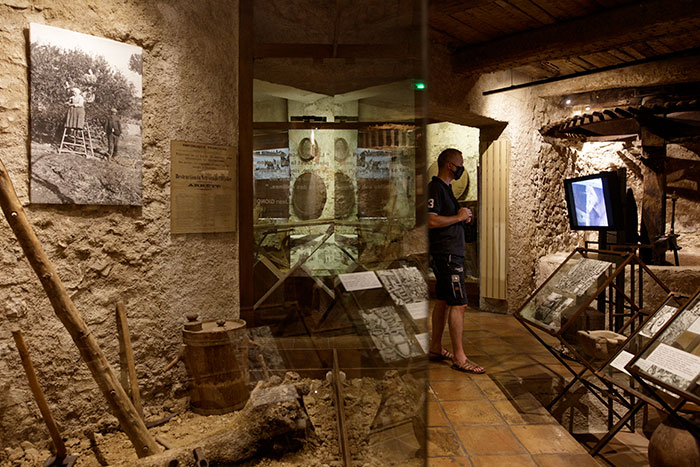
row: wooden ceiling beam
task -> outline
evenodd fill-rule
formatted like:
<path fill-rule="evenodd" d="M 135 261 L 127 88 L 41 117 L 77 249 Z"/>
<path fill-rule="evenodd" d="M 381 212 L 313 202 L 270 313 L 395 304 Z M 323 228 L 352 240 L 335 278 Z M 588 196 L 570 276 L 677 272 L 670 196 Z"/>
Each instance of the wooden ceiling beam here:
<path fill-rule="evenodd" d="M 253 58 L 303 58 L 326 59 L 336 58 L 351 59 L 416 59 L 418 55 L 416 46 L 411 43 L 395 44 L 281 44 L 262 43 L 253 45 Z"/>
<path fill-rule="evenodd" d="M 435 12 L 450 15 L 452 14 L 487 5 L 494 2 L 494 0 L 429 0 L 429 15 L 431 15 Z"/>
<path fill-rule="evenodd" d="M 696 0 L 675 0 L 671 2 L 663 0 L 651 0 L 643 3 L 635 3 L 574 19 L 511 35 L 479 44 L 472 45 L 459 49 L 455 54 L 455 71 L 461 73 L 486 72 L 511 68 L 538 61 L 561 59 L 577 55 L 583 55 L 609 49 L 629 43 L 635 40 L 644 40 L 645 30 L 652 29 L 657 32 L 678 30 L 679 24 L 700 20 L 700 8 Z"/>

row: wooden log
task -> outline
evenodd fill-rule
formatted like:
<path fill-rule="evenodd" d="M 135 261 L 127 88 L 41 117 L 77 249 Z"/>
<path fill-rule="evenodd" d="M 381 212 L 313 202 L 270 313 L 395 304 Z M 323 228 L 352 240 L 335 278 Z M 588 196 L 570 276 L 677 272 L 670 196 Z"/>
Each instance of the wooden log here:
<path fill-rule="evenodd" d="M 68 331 L 114 414 L 134 446 L 139 457 L 147 456 L 161 451 L 159 446 L 147 430 L 146 426 L 121 386 L 103 352 L 67 293 L 55 269 L 44 251 L 25 214 L 4 164 L 0 160 L 0 205 L 28 260 L 38 277 L 51 303 L 56 315 Z"/>
<path fill-rule="evenodd" d="M 665 175 L 666 150 L 665 141 L 642 126 L 643 167 L 642 165 L 643 181 L 642 224 L 648 236 L 648 241 L 654 245 L 650 253 L 642 251 L 643 259 L 647 264 L 660 265 L 664 264 L 667 242 L 657 243 L 658 239 L 664 235 L 666 228 L 666 211 L 665 200 L 666 184 Z"/>
<path fill-rule="evenodd" d="M 15 328 L 12 332 L 28 381 L 29 385 L 42 416 L 47 427 L 56 451 L 56 457 L 62 459 L 66 457 L 67 451 L 60 434 L 59 430 L 44 396 L 35 373 L 29 352 L 23 337 L 21 330 Z"/>
<path fill-rule="evenodd" d="M 297 388 L 291 384 L 284 384 L 277 386 L 266 386 L 266 383 L 259 382 L 257 387 L 252 391 L 250 399 L 242 410 L 234 414 L 231 420 L 231 426 L 200 440 L 189 446 L 173 448 L 160 454 L 139 460 L 137 466 L 159 467 L 171 465 L 176 461 L 180 466 L 195 466 L 193 452 L 195 448 L 200 448 L 211 465 L 233 465 L 259 454 L 270 455 L 270 446 L 280 439 L 297 439 L 305 437 L 309 421 L 300 400 Z"/>
<path fill-rule="evenodd" d="M 127 369 L 131 399 L 136 410 L 143 420 L 143 408 L 138 383 L 135 367 L 135 362 L 128 324 L 124 305 L 121 301 L 116 304 L 116 316 L 120 349 L 123 353 L 125 357 Z"/>

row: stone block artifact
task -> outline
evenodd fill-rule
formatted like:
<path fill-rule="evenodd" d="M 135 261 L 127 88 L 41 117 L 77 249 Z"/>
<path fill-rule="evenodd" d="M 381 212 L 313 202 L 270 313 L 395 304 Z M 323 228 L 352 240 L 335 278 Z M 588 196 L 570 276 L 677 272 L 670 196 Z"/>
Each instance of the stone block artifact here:
<path fill-rule="evenodd" d="M 147 430 L 146 426 L 119 382 L 96 340 L 88 328 L 83 318 L 68 295 L 62 282 L 28 221 L 4 164 L 0 160 L 0 205 L 30 264 L 39 278 L 57 316 L 70 334 L 92 375 L 114 414 L 135 448 L 139 457 L 144 457 L 162 451 L 155 440 Z"/>
<path fill-rule="evenodd" d="M 69 467 L 73 465 L 78 457 L 68 455 L 67 450 L 40 386 L 22 333 L 20 329 L 13 329 L 12 334 L 14 339 L 28 380 L 29 385 L 51 437 L 55 450 L 55 455 L 50 457 L 44 464 L 45 467 L 56 466 L 64 466 Z"/>

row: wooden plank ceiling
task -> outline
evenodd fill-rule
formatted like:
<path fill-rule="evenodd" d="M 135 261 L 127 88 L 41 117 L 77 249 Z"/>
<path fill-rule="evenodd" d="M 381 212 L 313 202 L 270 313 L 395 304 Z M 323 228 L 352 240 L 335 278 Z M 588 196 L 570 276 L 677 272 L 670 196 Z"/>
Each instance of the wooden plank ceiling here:
<path fill-rule="evenodd" d="M 510 69 L 515 69 L 534 78 L 548 78 L 630 62 L 700 47 L 700 0 L 653 0 L 641 1 L 619 0 L 429 0 L 429 23 L 432 40 L 445 44 L 454 52 L 456 72 L 479 73 Z"/>

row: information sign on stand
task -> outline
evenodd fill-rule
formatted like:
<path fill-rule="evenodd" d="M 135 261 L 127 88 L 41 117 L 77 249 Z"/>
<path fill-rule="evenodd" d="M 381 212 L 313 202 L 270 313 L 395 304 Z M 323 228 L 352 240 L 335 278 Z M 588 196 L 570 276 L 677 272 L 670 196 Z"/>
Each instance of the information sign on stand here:
<path fill-rule="evenodd" d="M 686 303 L 669 318 L 624 368 L 633 375 L 651 391 L 660 403 L 673 412 L 680 410 L 688 402 L 700 404 L 700 312 L 700 289 L 699 288 Z M 677 401 L 669 403 L 666 394 L 670 393 L 677 397 Z"/>

